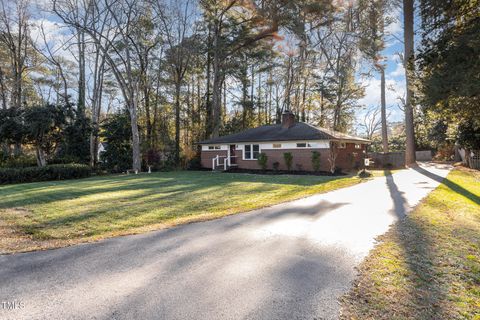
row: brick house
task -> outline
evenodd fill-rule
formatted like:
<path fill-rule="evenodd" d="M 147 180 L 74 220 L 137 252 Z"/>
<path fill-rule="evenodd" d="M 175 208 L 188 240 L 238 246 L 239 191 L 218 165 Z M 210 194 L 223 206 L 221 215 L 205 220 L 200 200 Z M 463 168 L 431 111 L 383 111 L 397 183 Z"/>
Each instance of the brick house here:
<path fill-rule="evenodd" d="M 329 158 L 333 145 L 336 145 L 337 155 L 335 165 L 345 171 L 359 167 L 363 161 L 363 154 L 370 141 L 365 139 L 338 132 L 316 127 L 302 122 L 296 122 L 294 114 L 288 111 L 282 114 L 282 124 L 261 126 L 238 133 L 202 141 L 198 143 L 201 147 L 201 161 L 202 167 L 206 168 L 226 170 L 230 168 L 249 169 L 262 169 L 257 161 L 259 153 L 264 153 L 268 156 L 267 169 L 273 169 L 276 161 L 279 170 L 287 170 L 283 154 L 289 152 L 293 155 L 292 170 L 313 171 L 312 158 L 312 152 L 317 151 L 320 155 L 320 171 L 330 171 L 330 163 Z"/>

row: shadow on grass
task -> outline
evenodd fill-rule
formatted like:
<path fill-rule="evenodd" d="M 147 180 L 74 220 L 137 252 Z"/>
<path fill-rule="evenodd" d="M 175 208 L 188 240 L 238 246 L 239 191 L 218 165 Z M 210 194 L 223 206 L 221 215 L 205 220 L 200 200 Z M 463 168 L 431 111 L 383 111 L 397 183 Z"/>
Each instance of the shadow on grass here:
<path fill-rule="evenodd" d="M 7 208 L 34 205 L 40 205 L 58 201 L 74 199 L 91 195 L 98 195 L 105 193 L 139 190 L 145 189 L 160 193 L 172 188 L 184 186 L 186 192 L 200 191 L 217 186 L 230 187 L 234 183 L 289 185 L 304 187 L 318 185 L 347 177 L 320 177 L 290 176 L 267 176 L 248 174 L 227 174 L 204 172 L 189 172 L 178 172 L 158 173 L 150 175 L 104 177 L 55 182 L 48 182 L 16 185 L 0 186 L 0 191 L 3 196 L 0 200 L 0 208 Z"/>
<path fill-rule="evenodd" d="M 411 168 L 427 177 L 436 181 L 443 184 L 449 188 L 453 191 L 454 191 L 469 199 L 478 205 L 480 205 L 480 197 L 472 193 L 464 188 L 453 182 L 447 178 L 444 178 L 433 173 L 419 166 Z"/>
<path fill-rule="evenodd" d="M 442 307 L 442 302 L 446 300 L 446 293 L 448 289 L 436 281 L 436 276 L 434 256 L 435 248 L 434 243 L 435 239 L 431 239 L 423 226 L 417 223 L 415 219 L 406 216 L 406 208 L 408 204 L 395 183 L 393 175 L 387 175 L 386 178 L 389 191 L 394 203 L 394 210 L 399 219 L 395 227 L 396 242 L 402 249 L 405 261 L 411 273 L 407 278 L 408 284 L 403 284 L 409 292 L 407 300 L 398 302 L 408 309 L 415 309 L 410 314 L 415 314 L 420 319 L 446 319 L 444 311 Z"/>
<path fill-rule="evenodd" d="M 275 185 L 253 184 L 247 188 L 235 189 L 230 182 L 201 188 L 196 184 L 186 185 L 177 188 L 145 189 L 132 195 L 126 195 L 121 199 L 108 202 L 108 206 L 99 204 L 97 200 L 83 201 L 78 204 L 73 203 L 71 209 L 66 208 L 65 212 L 58 216 L 45 217 L 40 221 L 31 221 L 26 225 L 20 228 L 24 233 L 34 236 L 46 237 L 49 233 L 52 238 L 63 239 L 63 236 L 54 236 L 54 234 L 64 235 L 69 239 L 79 237 L 90 236 L 107 231 L 119 231 L 131 228 L 140 227 L 150 224 L 163 223 L 173 219 L 194 216 L 210 215 L 214 217 L 216 212 L 221 216 L 227 212 L 234 213 L 260 207 L 263 204 L 255 204 L 257 195 L 262 193 L 275 192 L 275 198 L 289 200 L 290 190 L 279 189 Z M 334 209 L 324 204 L 313 207 L 307 207 L 293 211 L 280 210 L 280 215 L 299 214 L 316 216 L 318 210 Z M 239 206 L 236 199 L 240 200 L 243 205 Z M 272 205 L 268 201 L 264 205 Z M 66 230 L 72 231 L 65 234 Z"/>

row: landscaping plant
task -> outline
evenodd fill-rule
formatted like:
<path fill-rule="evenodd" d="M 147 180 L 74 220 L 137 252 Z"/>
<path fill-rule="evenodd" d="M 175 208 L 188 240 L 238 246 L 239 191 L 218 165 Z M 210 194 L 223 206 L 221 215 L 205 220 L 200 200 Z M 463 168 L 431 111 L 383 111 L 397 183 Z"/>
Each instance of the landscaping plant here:
<path fill-rule="evenodd" d="M 272 165 L 274 170 L 277 171 L 279 170 L 280 163 L 278 161 L 274 161 Z"/>
<path fill-rule="evenodd" d="M 313 151 L 312 154 L 312 159 L 311 157 L 312 162 L 312 166 L 315 172 L 318 172 L 320 169 L 320 153 L 317 151 Z"/>
<path fill-rule="evenodd" d="M 92 170 L 88 165 L 78 164 L 58 164 L 54 165 L 49 165 L 42 167 L 8 168 L 0 168 L 0 184 L 11 184 L 16 183 L 31 182 L 55 180 L 60 180 L 84 178 L 90 176 Z"/>
<path fill-rule="evenodd" d="M 290 171 L 292 166 L 293 158 L 293 157 L 292 153 L 288 152 L 287 152 L 283 154 L 286 166 L 288 171 Z"/>
<path fill-rule="evenodd" d="M 258 157 L 257 161 L 260 166 L 262 170 L 266 170 L 267 169 L 267 165 L 268 157 L 265 153 L 260 153 L 258 156 Z"/>

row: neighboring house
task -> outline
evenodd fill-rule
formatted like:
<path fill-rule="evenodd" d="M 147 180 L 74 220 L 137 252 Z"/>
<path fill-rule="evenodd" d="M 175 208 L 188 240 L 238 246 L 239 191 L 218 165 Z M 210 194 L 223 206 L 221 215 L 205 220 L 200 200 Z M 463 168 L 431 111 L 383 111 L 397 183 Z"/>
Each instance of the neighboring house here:
<path fill-rule="evenodd" d="M 294 114 L 288 111 L 282 114 L 282 124 L 267 125 L 243 131 L 239 133 L 211 139 L 199 142 L 201 146 L 201 163 L 204 168 L 219 169 L 227 169 L 231 167 L 243 169 L 260 169 L 257 159 L 260 153 L 264 153 L 268 156 L 267 169 L 272 169 L 277 161 L 279 170 L 287 170 L 283 154 L 289 152 L 293 155 L 292 170 L 298 170 L 313 171 L 312 158 L 312 151 L 320 152 L 320 171 L 330 171 L 330 164 L 329 159 L 331 142 L 338 146 L 338 154 L 335 162 L 337 167 L 345 171 L 360 166 L 363 161 L 363 153 L 370 141 L 365 139 L 313 126 L 306 123 L 296 122 Z"/>
<path fill-rule="evenodd" d="M 98 144 L 97 153 L 97 158 L 101 163 L 101 154 L 107 150 L 108 144 L 107 142 L 101 142 Z"/>

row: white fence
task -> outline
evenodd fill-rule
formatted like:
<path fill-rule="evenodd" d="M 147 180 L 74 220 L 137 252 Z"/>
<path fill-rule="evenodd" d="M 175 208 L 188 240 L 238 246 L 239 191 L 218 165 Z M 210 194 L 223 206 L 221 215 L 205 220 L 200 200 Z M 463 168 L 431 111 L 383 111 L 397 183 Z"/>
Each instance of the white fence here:
<path fill-rule="evenodd" d="M 480 169 L 480 152 L 477 151 L 472 157 L 471 155 L 469 161 L 470 163 L 470 168 L 476 169 Z"/>

